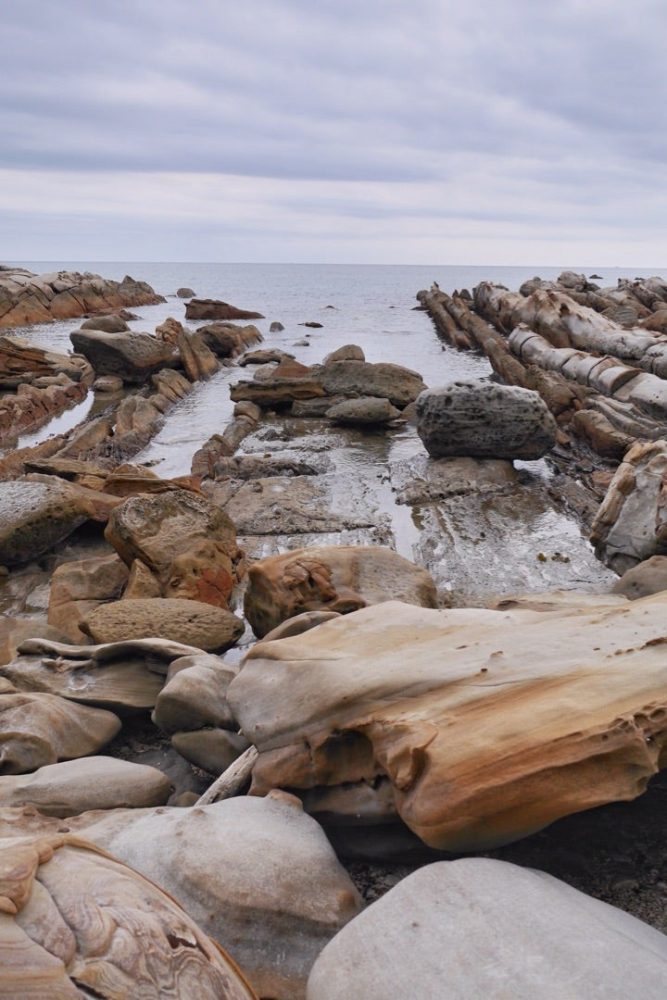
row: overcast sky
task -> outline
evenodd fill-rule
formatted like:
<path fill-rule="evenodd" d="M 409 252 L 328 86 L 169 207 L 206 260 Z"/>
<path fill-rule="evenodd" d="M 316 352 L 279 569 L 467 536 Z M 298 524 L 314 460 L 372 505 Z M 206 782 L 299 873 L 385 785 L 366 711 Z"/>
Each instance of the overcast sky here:
<path fill-rule="evenodd" d="M 0 260 L 169 260 L 667 266 L 667 60 L 667 2 L 653 0 L 352 0 L 0 0 L 2 47 L 0 102 Z"/>

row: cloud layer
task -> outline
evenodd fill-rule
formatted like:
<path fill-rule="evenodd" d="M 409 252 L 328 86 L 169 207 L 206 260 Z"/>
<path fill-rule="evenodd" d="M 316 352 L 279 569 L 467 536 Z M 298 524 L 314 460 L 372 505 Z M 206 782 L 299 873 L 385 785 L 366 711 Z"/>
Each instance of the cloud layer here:
<path fill-rule="evenodd" d="M 6 259 L 313 260 L 424 263 L 519 263 L 659 266 L 666 263 L 667 198 L 664 189 L 666 83 L 663 69 L 667 11 L 661 0 L 563 0 L 552 8 L 526 0 L 473 0 L 467 8 L 453 0 L 317 0 L 247 0 L 242 4 L 212 0 L 152 0 L 91 3 L 87 0 L 23 0 L 3 7 L 3 78 L 0 121 L 0 257 Z"/>

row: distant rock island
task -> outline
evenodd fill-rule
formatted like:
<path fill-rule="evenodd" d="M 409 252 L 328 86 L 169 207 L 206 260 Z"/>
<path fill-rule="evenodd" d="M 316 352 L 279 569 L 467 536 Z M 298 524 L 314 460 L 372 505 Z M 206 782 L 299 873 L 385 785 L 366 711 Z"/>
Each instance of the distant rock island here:
<path fill-rule="evenodd" d="M 26 269 L 10 267 L 0 265 L 0 327 L 10 327 L 68 319 L 92 313 L 104 313 L 122 308 L 156 304 L 166 301 L 148 283 L 136 280 L 126 275 L 121 282 L 103 278 L 98 274 L 62 271 L 38 275 Z"/>

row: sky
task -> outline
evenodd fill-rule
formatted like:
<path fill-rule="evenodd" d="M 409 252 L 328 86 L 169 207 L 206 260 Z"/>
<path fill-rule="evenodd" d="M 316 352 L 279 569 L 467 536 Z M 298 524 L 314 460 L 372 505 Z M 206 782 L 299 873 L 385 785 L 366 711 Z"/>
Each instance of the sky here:
<path fill-rule="evenodd" d="M 3 57 L 0 66 L 0 260 L 120 260 L 632 266 L 667 267 L 667 68 L 667 3 L 657 0 L 397 0 L 0 0 Z"/>

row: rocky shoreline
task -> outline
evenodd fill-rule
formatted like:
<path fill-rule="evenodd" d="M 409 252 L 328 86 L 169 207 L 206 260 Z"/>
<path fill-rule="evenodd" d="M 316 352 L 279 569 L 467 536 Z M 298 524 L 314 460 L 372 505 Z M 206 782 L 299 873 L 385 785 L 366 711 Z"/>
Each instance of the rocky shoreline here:
<path fill-rule="evenodd" d="M 108 314 L 71 333 L 73 356 L 39 352 L 11 336 L 0 338 L 7 418 L 0 431 L 4 445 L 31 426 L 21 382 L 59 413 L 70 384 L 95 395 L 98 412 L 70 431 L 0 458 L 0 600 L 4 616 L 0 666 L 0 853 L 8 934 L 29 944 L 15 982 L 57 983 L 64 996 L 98 995 L 100 975 L 177 983 L 170 995 L 225 997 L 435 996 L 445 975 L 463 997 L 491 990 L 499 974 L 512 984 L 511 996 L 626 996 L 629 983 L 656 998 L 667 967 L 665 907 L 667 856 L 664 845 L 667 676 L 663 654 L 667 573 L 661 512 L 666 455 L 662 370 L 667 284 L 655 278 L 602 289 L 566 271 L 555 284 L 532 280 L 517 293 L 483 282 L 471 293 L 419 292 L 418 299 L 449 349 L 484 353 L 495 377 L 431 386 L 409 366 L 367 361 L 362 345 L 349 343 L 306 365 L 242 322 L 262 315 L 180 289 L 197 330 L 171 316 L 150 334 L 128 329 L 113 294 L 99 292 Z M 234 369 L 232 420 L 194 454 L 189 475 L 166 480 L 136 459 L 178 403 L 225 367 Z M 130 907 L 156 951 L 152 969 L 117 944 Z M 101 868 L 116 917 L 92 944 L 85 928 L 100 904 Z M 70 301 L 49 277 L 20 289 L 49 285 L 52 318 Z M 553 547 L 535 552 L 530 524 L 549 522 Z M 45 936 L 45 914 L 57 912 L 70 937 Z M 34 292 L 20 291 L 11 309 L 25 318 Z M 151 884 L 153 924 L 135 900 Z M 597 951 L 581 946 L 582 927 L 595 935 Z M 526 979 L 525 955 L 540 968 L 551 968 Z M 132 294 L 158 296 L 141 282 Z M 599 563 L 580 534 L 590 532 Z"/>

